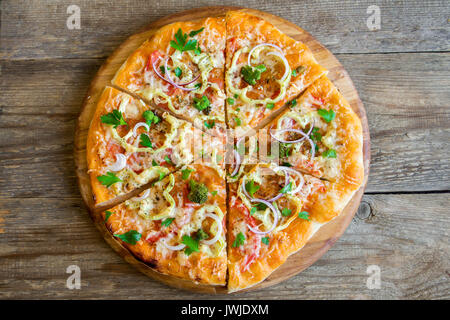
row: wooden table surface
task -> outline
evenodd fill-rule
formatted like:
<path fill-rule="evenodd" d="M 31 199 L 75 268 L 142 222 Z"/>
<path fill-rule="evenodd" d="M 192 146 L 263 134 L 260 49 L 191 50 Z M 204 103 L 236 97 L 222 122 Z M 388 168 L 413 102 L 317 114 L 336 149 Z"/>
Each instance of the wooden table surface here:
<path fill-rule="evenodd" d="M 181 299 L 196 298 L 273 299 L 450 299 L 450 285 L 450 5 L 448 1 L 264 1 L 260 0 L 232 1 L 171 0 L 161 1 L 128 0 L 112 3 L 108 0 L 84 1 L 5 1 L 1 1 L 0 67 L 0 299 L 109 298 Z M 267 11 L 291 21 L 308 31 L 332 51 L 345 67 L 353 80 L 367 111 L 372 143 L 372 160 L 368 186 L 360 208 L 351 225 L 333 248 L 311 267 L 295 277 L 276 286 L 262 290 L 225 296 L 208 296 L 175 290 L 148 278 L 121 259 L 104 241 L 84 209 L 75 178 L 73 155 L 73 139 L 76 120 L 87 87 L 100 66 L 120 43 L 152 21 L 183 10 L 216 4 L 244 6 Z M 66 28 L 67 8 L 74 4 L 80 8 L 81 28 L 73 30 Z M 81 290 L 66 288 L 69 265 L 78 265 L 81 271 Z M 381 25 L 379 30 L 369 31 L 367 8 L 372 5 L 380 7 Z M 372 265 L 379 266 L 381 281 L 380 288 L 367 288 L 368 268 Z"/>

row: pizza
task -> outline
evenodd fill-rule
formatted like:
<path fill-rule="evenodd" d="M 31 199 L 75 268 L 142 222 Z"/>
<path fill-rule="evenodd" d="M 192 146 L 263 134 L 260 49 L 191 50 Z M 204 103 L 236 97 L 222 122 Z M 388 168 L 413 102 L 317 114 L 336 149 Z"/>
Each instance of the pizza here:
<path fill-rule="evenodd" d="M 147 101 L 152 101 L 160 107 L 171 112 L 179 117 L 189 120 L 199 128 L 207 130 L 216 135 L 223 135 L 225 131 L 225 113 L 224 104 L 225 98 L 224 87 L 225 37 L 225 22 L 224 18 L 209 18 L 196 22 L 180 22 L 168 25 L 157 31 L 152 37 L 128 57 L 115 76 L 112 82 L 115 85 L 138 95 Z"/>
<path fill-rule="evenodd" d="M 339 91 L 327 77 L 327 70 L 318 63 L 306 45 L 289 37 L 268 22 L 243 10 L 227 12 L 224 16 L 170 24 L 159 29 L 127 58 L 98 99 L 87 137 L 87 163 L 95 205 L 94 212 L 116 240 L 138 259 L 157 272 L 197 284 L 226 287 L 229 292 L 246 289 L 263 281 L 286 261 L 288 257 L 302 248 L 319 228 L 339 215 L 364 181 L 362 128 L 360 119 Z"/>
<path fill-rule="evenodd" d="M 327 73 L 326 69 L 319 65 L 306 45 L 287 36 L 268 22 L 260 18 L 241 11 L 232 11 L 227 14 L 226 73 L 225 78 L 226 84 L 228 124 L 230 128 L 234 129 L 236 136 L 241 136 L 250 130 L 256 128 L 270 115 L 299 94 L 315 80 Z"/>

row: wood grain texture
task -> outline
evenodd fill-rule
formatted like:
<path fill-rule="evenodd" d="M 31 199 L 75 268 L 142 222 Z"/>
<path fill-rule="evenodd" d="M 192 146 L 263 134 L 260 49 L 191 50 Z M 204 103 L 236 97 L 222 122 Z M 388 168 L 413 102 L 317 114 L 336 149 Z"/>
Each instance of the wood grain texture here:
<path fill-rule="evenodd" d="M 127 1 L 85 0 L 74 2 L 70 0 L 46 2 L 48 1 L 6 0 L 1 2 L 1 29 L 2 45 L 0 51 L 0 58 L 21 59 L 95 57 L 107 57 L 130 35 L 143 28 L 151 22 L 171 14 L 194 8 L 217 5 L 233 6 L 243 6 L 265 11 L 286 19 L 307 30 L 334 53 L 412 52 L 417 51 L 449 51 L 450 25 L 447 20 L 450 14 L 450 7 L 446 0 L 432 1 L 415 0 L 411 1 L 351 1 L 309 1 L 229 0 L 214 1 L 199 0 L 181 1 L 177 0 L 155 1 L 131 0 Z M 77 4 L 81 11 L 81 30 L 69 30 L 66 26 L 66 21 L 69 16 L 66 12 L 68 5 Z M 381 30 L 370 31 L 366 24 L 368 18 L 367 7 L 376 4 L 381 8 Z"/>
<path fill-rule="evenodd" d="M 111 80 L 130 53 L 134 51 L 147 39 L 162 26 L 177 21 L 189 21 L 214 16 L 222 16 L 232 8 L 226 7 L 207 8 L 190 10 L 166 17 L 153 23 L 142 32 L 134 35 L 127 39 L 104 63 L 92 81 L 83 103 L 76 130 L 74 152 L 77 176 L 81 194 L 95 224 L 107 242 L 127 261 L 149 276 L 171 286 L 197 292 L 206 292 L 215 293 L 226 292 L 226 289 L 215 286 L 205 286 L 195 285 L 188 281 L 183 281 L 160 274 L 133 256 L 105 227 L 104 222 L 97 213 L 108 208 L 94 205 L 90 179 L 86 159 L 86 140 L 91 121 L 97 105 L 97 101 L 105 86 L 110 84 Z M 295 253 L 266 279 L 260 283 L 246 290 L 254 290 L 264 288 L 284 281 L 307 268 L 322 256 L 337 240 L 344 232 L 356 212 L 366 184 L 369 171 L 370 155 L 370 140 L 366 113 L 353 84 L 346 71 L 335 57 L 315 39 L 301 28 L 283 19 L 264 12 L 251 9 L 244 9 L 249 13 L 260 17 L 270 22 L 287 35 L 306 44 L 310 49 L 319 63 L 330 71 L 328 76 L 340 90 L 350 105 L 360 118 L 363 130 L 364 181 L 362 186 L 354 195 L 339 217 L 320 229 L 299 252 Z M 116 199 L 121 202 L 131 197 Z"/>
<path fill-rule="evenodd" d="M 449 190 L 449 102 L 450 60 L 449 47 L 449 5 L 444 1 L 361 1 L 264 1 L 248 0 L 245 5 L 273 13 L 304 27 L 335 54 L 353 79 L 367 110 L 372 142 L 371 176 L 366 191 L 387 193 L 365 196 L 357 215 L 336 245 L 311 267 L 288 281 L 267 289 L 216 298 L 333 299 L 363 298 L 384 299 L 449 299 L 449 193 L 425 193 Z M 74 130 L 82 99 L 92 78 L 106 57 L 130 35 L 158 18 L 185 9 L 211 4 L 211 1 L 148 1 L 130 0 L 112 3 L 104 0 L 78 2 L 82 11 L 82 30 L 68 30 L 65 26 L 68 1 L 47 2 L 1 1 L 0 56 L 0 203 L 0 298 L 118 298 L 175 299 L 212 298 L 208 295 L 188 293 L 170 288 L 146 277 L 122 260 L 103 240 L 86 213 L 76 183 L 72 154 Z M 367 5 L 380 5 L 382 30 L 370 33 L 365 25 Z M 78 264 L 82 271 L 82 290 L 70 290 L 65 287 L 67 265 Z M 366 268 L 369 263 L 378 263 L 382 272 L 381 290 L 368 290 Z M 230 5 L 243 5 L 242 1 L 220 1 Z M 424 194 L 392 194 L 419 191 Z"/>
<path fill-rule="evenodd" d="M 44 202 L 39 198 L 29 198 L 21 200 L 21 210 L 17 210 L 17 199 L 0 199 L 0 207 L 6 211 L 6 234 L 0 236 L 0 298 L 35 298 L 132 299 L 156 299 L 162 297 L 169 299 L 217 298 L 224 299 L 383 299 L 450 299 L 450 280 L 449 221 L 450 193 L 437 194 L 395 195 L 368 195 L 363 197 L 362 208 L 335 246 L 311 267 L 287 281 L 273 287 L 250 292 L 215 296 L 185 292 L 170 288 L 143 275 L 123 260 L 106 244 L 86 213 L 79 198 L 69 198 L 49 199 Z M 65 287 L 67 278 L 66 267 L 74 264 L 81 268 L 81 290 L 70 290 Z M 368 290 L 366 286 L 367 277 L 366 268 L 374 263 L 381 268 L 381 289 Z"/>

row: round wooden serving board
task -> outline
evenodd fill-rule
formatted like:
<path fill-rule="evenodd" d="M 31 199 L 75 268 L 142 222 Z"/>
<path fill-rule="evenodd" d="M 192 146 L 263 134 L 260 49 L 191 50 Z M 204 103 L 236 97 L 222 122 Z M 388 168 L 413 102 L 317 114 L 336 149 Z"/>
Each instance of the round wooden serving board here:
<path fill-rule="evenodd" d="M 84 100 L 76 131 L 74 148 L 76 168 L 79 183 L 80 191 L 91 217 L 107 242 L 128 262 L 150 277 L 174 287 L 198 292 L 213 293 L 227 293 L 226 287 L 221 287 L 195 284 L 189 281 L 182 280 L 161 274 L 137 259 L 114 238 L 106 228 L 99 214 L 100 209 L 94 207 L 93 198 L 89 177 L 87 173 L 86 150 L 86 141 L 90 123 L 95 111 L 96 103 L 105 86 L 110 84 L 111 79 L 127 57 L 157 30 L 164 25 L 179 21 L 189 21 L 209 17 L 223 16 L 227 11 L 241 9 L 234 7 L 204 7 L 178 13 L 164 18 L 152 23 L 141 32 L 131 36 L 107 59 L 98 72 L 92 82 Z M 262 282 L 245 290 L 253 290 L 267 287 L 281 282 L 299 273 L 317 261 L 339 238 L 350 223 L 359 206 L 368 178 L 370 158 L 370 141 L 368 125 L 365 111 L 354 86 L 347 72 L 335 57 L 313 37 L 301 28 L 279 17 L 263 12 L 251 9 L 244 9 L 249 13 L 263 18 L 271 23 L 287 35 L 306 44 L 312 51 L 318 62 L 330 71 L 328 76 L 348 101 L 362 121 L 364 142 L 364 156 L 365 178 L 363 185 L 355 194 L 340 216 L 330 222 L 321 228 L 301 250 L 289 257 L 287 261 Z"/>

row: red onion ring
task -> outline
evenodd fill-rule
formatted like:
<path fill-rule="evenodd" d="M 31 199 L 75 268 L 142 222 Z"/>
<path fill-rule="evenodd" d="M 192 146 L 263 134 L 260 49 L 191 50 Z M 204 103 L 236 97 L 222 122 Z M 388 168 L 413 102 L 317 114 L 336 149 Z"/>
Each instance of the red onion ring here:
<path fill-rule="evenodd" d="M 165 239 L 161 239 L 162 244 L 168 249 L 170 250 L 177 251 L 184 249 L 186 246 L 185 244 L 181 244 L 174 246 L 170 245 L 165 242 Z"/>
<path fill-rule="evenodd" d="M 277 52 L 270 52 L 266 55 L 273 55 L 277 56 L 282 60 L 285 67 L 285 71 L 283 75 L 280 80 L 280 81 L 284 81 L 289 75 L 290 71 L 290 67 L 289 63 L 283 54 L 281 54 Z"/>
<path fill-rule="evenodd" d="M 245 184 L 246 176 L 244 176 L 242 180 L 242 188 L 243 192 L 250 200 L 257 199 L 259 198 L 257 198 L 251 197 L 248 193 L 246 189 Z M 277 200 L 283 196 L 283 193 L 278 193 L 277 195 L 270 199 L 269 199 L 263 201 L 273 202 Z M 288 183 L 289 175 L 285 175 L 285 185 L 289 184 Z"/>
<path fill-rule="evenodd" d="M 134 197 L 133 200 L 134 201 L 141 201 L 147 198 L 150 194 L 150 189 L 147 189 L 142 196 L 138 197 Z"/>
<path fill-rule="evenodd" d="M 222 234 L 223 228 L 222 222 L 218 216 L 215 214 L 207 213 L 206 212 L 205 217 L 208 217 L 216 221 L 216 222 L 218 226 L 217 228 L 218 228 L 216 235 L 212 239 L 208 240 L 202 240 L 201 242 L 207 245 L 211 245 L 218 241 L 218 240 Z"/>
<path fill-rule="evenodd" d="M 133 136 L 136 137 L 137 133 L 137 129 L 140 127 L 145 127 L 147 131 L 149 131 L 149 127 L 147 123 L 143 122 L 140 122 L 136 124 L 133 129 Z"/>
<path fill-rule="evenodd" d="M 289 173 L 292 173 L 298 177 L 301 182 L 299 184 L 295 189 L 289 192 L 291 194 L 295 194 L 301 190 L 304 184 L 304 180 L 303 175 L 299 172 L 291 168 L 284 166 L 280 166 L 275 169 L 284 171 L 287 177 L 289 177 Z"/>
<path fill-rule="evenodd" d="M 127 158 L 124 154 L 118 153 L 115 155 L 116 159 L 115 163 L 108 168 L 111 171 L 117 172 L 121 170 L 126 167 Z"/>
<path fill-rule="evenodd" d="M 161 79 L 178 88 L 187 91 L 192 91 L 197 89 L 195 88 L 184 88 L 180 86 L 183 86 L 188 85 L 196 81 L 200 76 L 200 74 L 195 77 L 194 79 L 186 83 L 178 84 L 177 84 L 173 81 L 168 70 L 167 65 L 168 59 L 165 60 L 164 66 L 167 73 L 167 75 L 169 79 L 165 78 L 157 69 L 155 65 L 161 58 L 162 57 L 157 57 L 159 58 L 155 60 L 152 65 L 154 71 Z"/>
<path fill-rule="evenodd" d="M 304 135 L 304 132 L 298 129 L 288 128 L 285 129 L 275 130 L 275 133 L 272 133 L 272 130 L 270 130 L 270 133 L 273 138 L 280 142 L 285 143 L 297 143 L 303 141 L 305 138 L 305 136 L 299 139 L 290 141 L 281 139 L 274 136 L 276 134 L 281 134 L 287 132 L 292 132 L 299 133 L 303 135 Z M 314 127 L 313 123 L 310 128 L 306 134 L 308 136 L 310 135 Z"/>
<path fill-rule="evenodd" d="M 197 89 L 195 88 L 185 88 L 181 86 L 187 84 L 180 84 L 175 83 L 171 76 L 169 71 L 167 65 L 169 59 L 166 59 L 164 65 L 168 79 L 168 82 L 175 86 L 176 87 L 182 90 L 187 91 L 192 91 Z M 195 80 L 194 78 L 194 81 L 199 78 L 199 74 Z M 193 82 L 192 80 L 191 82 L 187 83 L 188 84 Z"/>
<path fill-rule="evenodd" d="M 264 235 L 269 233 L 273 231 L 277 225 L 279 218 L 279 213 L 277 209 L 269 202 L 265 200 L 259 199 L 252 199 L 251 202 L 257 202 L 262 203 L 269 207 L 272 211 L 274 214 L 274 220 L 272 226 L 269 230 L 265 231 L 261 231 L 255 228 L 254 228 L 248 224 L 247 225 L 250 230 L 254 233 L 260 235 Z"/>
<path fill-rule="evenodd" d="M 297 143 L 304 140 L 305 139 L 308 141 L 311 146 L 311 158 L 314 158 L 315 154 L 315 145 L 311 139 L 310 140 L 309 136 L 300 130 L 294 129 L 285 129 L 281 130 L 278 130 L 277 133 L 279 132 L 283 133 L 284 132 L 290 131 L 298 133 L 304 136 L 303 137 L 303 138 L 297 140 L 289 141 L 280 139 L 274 136 L 274 135 L 271 130 L 270 132 L 270 135 L 276 140 L 283 143 Z"/>
<path fill-rule="evenodd" d="M 239 171 L 239 170 L 241 163 L 241 157 L 237 151 L 235 150 L 233 150 L 234 155 L 235 159 L 235 163 L 233 172 L 231 174 L 232 177 L 236 175 Z"/>

